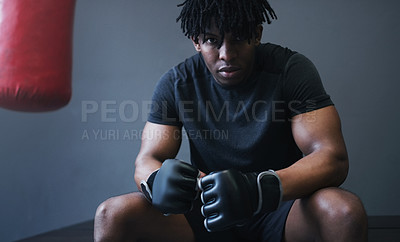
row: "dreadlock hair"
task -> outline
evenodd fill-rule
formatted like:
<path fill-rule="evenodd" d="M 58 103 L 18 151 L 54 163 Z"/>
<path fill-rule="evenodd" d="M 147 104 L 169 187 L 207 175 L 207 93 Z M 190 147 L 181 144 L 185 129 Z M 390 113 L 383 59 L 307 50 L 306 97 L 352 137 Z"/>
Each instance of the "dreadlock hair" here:
<path fill-rule="evenodd" d="M 229 32 L 236 36 L 246 39 L 250 42 L 251 38 L 256 35 L 256 27 L 266 21 L 269 25 L 272 19 L 277 19 L 277 17 L 267 0 L 185 0 L 184 2 L 178 5 L 178 7 L 183 7 L 180 14 L 176 20 L 177 22 L 181 19 L 181 27 L 183 32 L 188 38 L 192 38 L 197 42 L 200 35 L 205 33 L 206 29 L 210 28 L 212 23 L 214 22 L 219 30 L 220 35 L 223 40 L 225 32 Z"/>

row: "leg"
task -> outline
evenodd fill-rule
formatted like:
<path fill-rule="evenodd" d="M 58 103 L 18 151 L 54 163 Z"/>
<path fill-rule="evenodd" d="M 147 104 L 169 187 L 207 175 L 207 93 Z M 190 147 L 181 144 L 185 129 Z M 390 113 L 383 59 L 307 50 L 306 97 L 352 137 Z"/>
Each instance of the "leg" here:
<path fill-rule="evenodd" d="M 285 230 L 285 241 L 289 242 L 294 241 L 367 241 L 367 217 L 363 206 L 359 198 L 350 192 L 337 188 L 326 188 L 318 191 L 306 198 L 296 200 L 287 218 Z"/>
<path fill-rule="evenodd" d="M 194 235 L 188 223 L 183 215 L 172 215 L 167 217 L 163 215 L 150 204 L 141 193 L 137 192 L 111 198 L 102 203 L 97 209 L 95 217 L 94 234 L 95 241 L 194 241 Z"/>

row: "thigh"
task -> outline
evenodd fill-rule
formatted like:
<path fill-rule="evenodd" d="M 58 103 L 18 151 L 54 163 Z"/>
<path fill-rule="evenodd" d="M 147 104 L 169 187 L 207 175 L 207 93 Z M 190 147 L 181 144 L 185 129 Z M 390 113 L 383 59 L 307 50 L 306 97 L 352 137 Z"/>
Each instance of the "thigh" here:
<path fill-rule="evenodd" d="M 130 235 L 126 237 L 134 238 L 139 241 L 194 241 L 194 236 L 190 226 L 186 219 L 183 215 L 175 215 L 165 216 L 151 205 L 145 198 L 143 194 L 139 192 L 136 192 L 111 198 L 104 202 L 101 206 L 103 206 L 102 210 L 110 215 L 102 217 L 113 217 L 112 222 L 115 226 L 119 226 L 122 232 Z"/>

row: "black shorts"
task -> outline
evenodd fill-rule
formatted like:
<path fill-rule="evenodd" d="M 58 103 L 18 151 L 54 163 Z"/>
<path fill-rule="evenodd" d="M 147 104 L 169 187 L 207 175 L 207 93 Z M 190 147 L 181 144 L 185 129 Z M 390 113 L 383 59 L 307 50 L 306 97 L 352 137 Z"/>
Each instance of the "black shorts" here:
<path fill-rule="evenodd" d="M 280 242 L 282 241 L 286 220 L 289 212 L 293 204 L 294 200 L 282 202 L 278 210 L 271 213 L 261 214 L 256 216 L 243 226 L 237 227 L 226 231 L 216 232 L 208 232 L 204 226 L 204 218 L 201 213 L 201 202 L 198 198 L 194 204 L 193 209 L 188 213 L 185 216 L 189 223 L 195 235 L 196 241 L 200 242 L 204 241 L 208 242 L 217 241 L 233 241 L 231 242 L 240 241 L 257 241 Z"/>

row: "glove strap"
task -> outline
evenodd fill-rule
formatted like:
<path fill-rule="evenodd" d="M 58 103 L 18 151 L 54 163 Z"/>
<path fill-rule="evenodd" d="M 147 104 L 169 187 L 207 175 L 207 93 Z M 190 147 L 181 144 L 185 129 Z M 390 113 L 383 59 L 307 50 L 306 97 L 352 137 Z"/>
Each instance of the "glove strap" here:
<path fill-rule="evenodd" d="M 152 189 L 155 177 L 158 172 L 159 169 L 158 169 L 152 173 L 151 174 L 148 178 L 147 181 L 142 180 L 140 184 L 142 192 L 145 196 L 147 200 L 151 203 L 152 201 Z"/>
<path fill-rule="evenodd" d="M 257 177 L 257 183 L 259 198 L 257 211 L 253 214 L 257 214 L 261 212 L 270 212 L 276 210 L 280 206 L 282 199 L 283 192 L 281 182 L 279 177 L 273 170 L 270 170 L 259 173 Z"/>

